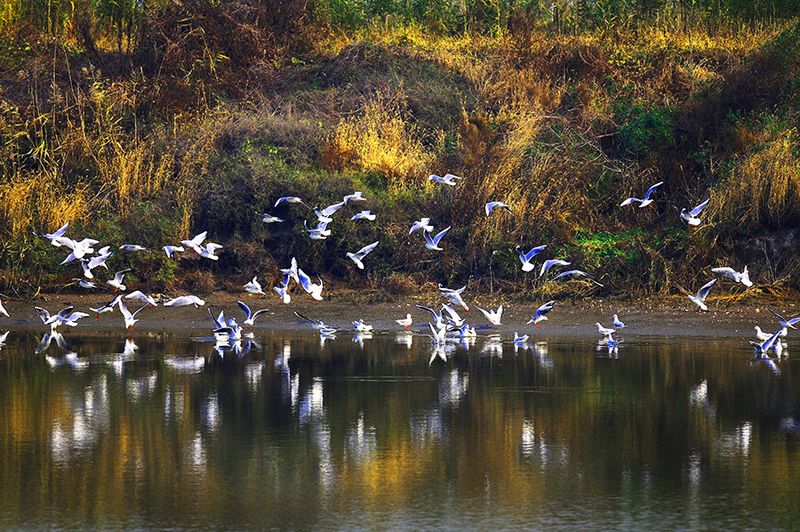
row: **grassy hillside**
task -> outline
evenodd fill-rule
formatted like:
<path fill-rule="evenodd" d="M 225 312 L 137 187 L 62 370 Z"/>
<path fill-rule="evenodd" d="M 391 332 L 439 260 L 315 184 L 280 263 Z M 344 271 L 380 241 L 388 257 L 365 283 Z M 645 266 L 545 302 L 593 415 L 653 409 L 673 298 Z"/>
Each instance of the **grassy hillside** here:
<path fill-rule="evenodd" d="M 447 29 L 438 22 L 391 16 L 376 19 L 297 2 L 297 13 L 233 11 L 199 3 L 166 6 L 120 39 L 113 21 L 87 37 L 77 16 L 69 31 L 36 32 L 23 18 L 5 25 L 0 55 L 0 280 L 11 293 L 59 287 L 80 271 L 76 266 L 57 266 L 65 255 L 31 234 L 72 222 L 71 234 L 93 236 L 106 243 L 138 242 L 155 250 L 203 229 L 225 247 L 217 264 L 187 254 L 175 262 L 159 251 L 114 258 L 113 267 L 133 266 L 135 276 L 153 290 L 238 288 L 256 273 L 266 286 L 292 255 L 332 284 L 380 287 L 399 294 L 431 281 L 539 295 L 673 292 L 706 279 L 711 266 L 749 264 L 759 294 L 788 295 L 800 285 L 800 158 L 797 127 L 800 116 L 800 26 L 791 20 L 668 24 L 660 20 L 564 27 L 556 19 L 544 24 L 529 11 L 509 13 L 501 26 Z M 270 208 L 278 195 L 300 195 L 312 205 L 329 205 L 355 189 L 364 191 L 377 222 L 352 222 L 340 213 L 326 241 L 310 241 L 303 230 L 303 208 Z M 606 288 L 587 283 L 543 284 L 520 270 L 514 247 L 548 244 L 544 258 L 560 257 L 594 274 Z M 439 255 L 424 249 L 419 235 L 407 236 L 409 224 L 421 216 L 430 216 L 437 227 L 453 226 Z M 651 209 L 619 208 L 622 198 L 640 194 L 655 181 L 665 181 Z M 379 238 L 381 243 L 363 272 L 354 269 L 345 254 Z M 690 229 L 677 214 L 711 196 L 702 226 Z M 465 177 L 454 189 L 430 185 L 426 176 L 450 172 Z M 483 204 L 495 198 L 509 202 L 514 214 L 483 215 Z M 267 210 L 291 222 L 266 226 L 259 215 Z"/>

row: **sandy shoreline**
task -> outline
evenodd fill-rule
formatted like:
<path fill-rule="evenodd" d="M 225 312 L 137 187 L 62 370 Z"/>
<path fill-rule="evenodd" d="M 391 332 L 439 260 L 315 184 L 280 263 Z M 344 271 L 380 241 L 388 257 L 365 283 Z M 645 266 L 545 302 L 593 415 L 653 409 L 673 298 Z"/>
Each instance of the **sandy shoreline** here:
<path fill-rule="evenodd" d="M 777 326 L 769 308 L 791 316 L 800 314 L 797 302 L 742 303 L 710 302 L 709 312 L 699 313 L 685 297 L 666 300 L 588 300 L 584 302 L 558 302 L 539 332 L 567 336 L 597 336 L 595 321 L 609 326 L 612 313 L 618 313 L 627 326 L 625 336 L 691 337 L 696 336 L 752 336 L 755 324 L 768 331 Z M 338 300 L 335 295 L 329 300 L 317 302 L 301 295 L 293 299 L 291 304 L 285 305 L 275 298 L 218 292 L 204 297 L 207 303 L 205 307 L 153 308 L 142 311 L 135 329 L 145 331 L 209 331 L 211 323 L 207 309 L 220 310 L 243 321 L 242 314 L 236 304 L 237 299 L 243 300 L 254 310 L 266 308 L 270 311 L 258 318 L 254 330 L 299 330 L 309 328 L 308 324 L 294 316 L 294 310 L 342 329 L 350 329 L 352 320 L 363 319 L 377 330 L 402 330 L 394 321 L 410 313 L 415 321 L 414 330 L 421 330 L 431 316 L 418 308 L 415 304 L 435 304 L 433 298 L 426 300 L 401 296 L 396 303 L 377 303 L 357 304 Z M 0 317 L 0 331 L 44 329 L 33 307 L 40 306 L 54 313 L 69 303 L 82 312 L 108 301 L 108 294 L 61 294 L 48 296 L 32 301 L 3 301 L 12 318 Z M 530 332 L 534 329 L 526 324 L 539 303 L 534 302 L 512 302 L 504 305 L 503 325 L 497 332 Z M 104 314 L 98 321 L 93 315 L 80 321 L 75 334 L 123 329 L 122 316 L 116 311 Z M 470 311 L 460 313 L 473 326 L 487 326 L 488 322 L 469 298 Z M 486 308 L 496 308 L 499 298 L 476 295 L 477 304 Z M 139 308 L 139 303 L 132 303 L 128 308 Z"/>

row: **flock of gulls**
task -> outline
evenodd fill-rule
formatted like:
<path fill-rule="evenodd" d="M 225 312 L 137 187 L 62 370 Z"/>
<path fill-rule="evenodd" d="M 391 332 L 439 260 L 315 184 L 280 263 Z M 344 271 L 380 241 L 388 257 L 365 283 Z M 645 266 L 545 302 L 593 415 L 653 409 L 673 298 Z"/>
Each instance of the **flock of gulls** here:
<path fill-rule="evenodd" d="M 127 331 L 131 331 L 144 311 L 153 307 L 205 306 L 206 301 L 190 293 L 167 300 L 135 290 L 129 292 L 124 280 L 130 269 L 121 270 L 102 283 L 94 275 L 100 268 L 109 271 L 108 261 L 117 253 L 109 246 L 97 247 L 101 242 L 91 238 L 73 239 L 67 235 L 68 223 L 54 232 L 40 235 L 55 247 L 69 252 L 61 265 L 76 264 L 83 274 L 71 280 L 84 290 L 106 287 L 112 291 L 112 298 L 100 307 L 87 309 L 99 319 L 104 314 L 118 310 Z M 439 358 L 445 361 L 456 343 L 478 336 L 475 328 L 458 313 L 470 309 L 463 297 L 466 286 L 454 290 L 439 284 L 439 293 L 444 301 L 439 308 L 416 305 L 421 311 L 430 315 L 427 325 L 433 348 L 431 362 Z M 324 240 L 332 234 L 329 226 L 340 209 L 368 200 L 357 191 L 324 208 L 311 208 L 298 196 L 284 196 L 275 200 L 274 207 L 286 217 L 293 205 L 302 206 L 317 218 L 312 222 L 302 221 L 305 230 L 311 240 Z M 236 301 L 243 318 L 225 317 L 224 311 L 215 315 L 209 307 L 211 331 L 218 348 L 237 347 L 243 339 L 252 338 L 252 332 L 247 331 L 267 309 L 252 310 L 244 301 Z M 529 247 L 516 246 L 523 273 L 538 270 L 538 277 L 559 280 L 579 279 L 603 286 L 588 273 L 579 269 L 569 269 L 571 262 L 558 258 L 548 258 L 537 264 L 533 261 L 547 250 L 547 245 Z M 280 282 L 271 289 L 284 304 L 291 304 L 292 295 L 304 292 L 317 301 L 323 300 L 324 283 L 319 275 L 310 276 L 300 267 L 296 258 L 292 258 L 288 267 L 281 270 Z M 777 331 L 770 333 L 755 325 L 756 341 L 750 341 L 756 359 L 771 360 L 770 352 L 780 359 L 785 348 L 784 338 L 800 321 L 800 316 L 787 319 L 773 311 L 778 323 Z M 45 349 L 55 340 L 60 346 L 66 343 L 58 331 L 59 327 L 75 327 L 90 314 L 68 306 L 52 314 L 45 308 L 35 307 L 37 315 L 48 330 L 38 349 Z M 171 260 L 192 251 L 202 258 L 217 261 L 223 246 L 207 240 L 207 232 L 203 232 L 190 239 L 163 246 L 162 250 Z M 441 251 L 450 226 L 437 231 L 429 218 L 424 217 L 411 223 L 409 235 L 422 234 L 425 249 L 435 252 Z M 614 313 L 610 327 L 596 322 L 600 346 L 607 347 L 609 354 L 616 354 L 623 341 L 615 336 L 627 326 Z M 741 272 L 729 267 L 712 268 L 712 273 L 749 288 L 753 285 L 746 265 Z M 375 241 L 345 255 L 357 269 L 364 270 L 370 254 L 381 242 Z M 297 316 L 319 331 L 321 341 L 334 338 L 340 328 L 295 312 Z M 707 311 L 706 299 L 718 280 L 714 277 L 688 298 L 701 311 Z M 679 215 L 688 225 L 696 227 L 702 223 L 701 215 L 709 203 L 709 198 L 692 209 L 683 209 Z M 643 209 L 654 203 L 653 195 L 664 182 L 659 182 L 650 187 L 641 199 L 633 197 L 624 200 L 619 207 L 635 205 Z M 539 329 L 557 303 L 549 300 L 538 307 L 527 324 Z M 488 323 L 478 327 L 501 327 L 504 308 L 501 304 L 496 310 L 477 307 Z M 354 339 L 360 343 L 372 334 L 373 326 L 360 319 L 351 323 Z M 443 176 L 431 175 L 428 181 L 446 187 L 456 187 L 462 178 L 451 173 Z M 245 293 L 264 297 L 268 296 L 255 275 L 244 287 Z M 501 201 L 489 201 L 484 208 L 487 217 L 500 210 L 512 211 L 509 205 Z M 375 221 L 378 216 L 367 209 L 351 215 L 350 220 L 363 223 Z M 513 343 L 515 349 L 526 347 L 530 335 L 514 332 Z M 121 244 L 118 252 L 137 253 L 148 250 L 139 244 Z M 414 322 L 412 315 L 408 314 L 395 322 L 409 334 Z M 285 219 L 266 212 L 261 220 L 266 224 L 286 223 Z M 10 317 L 0 299 L 0 320 Z M 9 335 L 0 333 L 0 349 Z M 128 306 L 135 303 L 140 306 L 131 312 Z"/>

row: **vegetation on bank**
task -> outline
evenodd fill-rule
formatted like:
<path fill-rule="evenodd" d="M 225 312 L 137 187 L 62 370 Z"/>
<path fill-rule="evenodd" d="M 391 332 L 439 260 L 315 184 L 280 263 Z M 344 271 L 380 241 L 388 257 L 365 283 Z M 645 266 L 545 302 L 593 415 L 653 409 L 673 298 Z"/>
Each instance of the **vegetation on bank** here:
<path fill-rule="evenodd" d="M 541 4 L 512 2 L 274 0 L 113 2 L 14 0 L 0 8 L 0 283 L 14 293 L 64 285 L 77 270 L 58 266 L 63 254 L 32 234 L 72 222 L 71 234 L 92 236 L 108 244 L 141 243 L 154 251 L 133 256 L 117 254 L 113 266 L 133 266 L 137 281 L 153 290 L 238 288 L 255 273 L 267 285 L 292 256 L 327 281 L 406 292 L 427 281 L 529 291 L 545 296 L 599 291 L 591 283 L 547 284 L 520 270 L 514 247 L 548 243 L 547 257 L 562 257 L 595 274 L 609 292 L 674 292 L 678 286 L 693 288 L 713 266 L 748 264 L 760 291 L 779 295 L 800 287 L 800 31 L 793 2 L 692 3 L 611 1 Z M 302 229 L 303 209 L 271 209 L 276 196 L 296 194 L 313 204 L 329 205 L 353 190 L 363 190 L 379 220 L 373 223 L 336 218 L 327 241 L 310 241 Z M 206 229 L 213 240 L 226 245 L 217 264 L 187 254 L 168 260 L 159 247 Z M 425 250 L 418 235 L 407 236 L 410 222 L 428 215 L 437 227 L 453 226 L 439 255 Z M 665 180 L 651 209 L 618 208 L 620 200 Z M 344 253 L 380 238 L 366 273 L 354 270 Z M 711 195 L 704 225 L 690 229 L 677 217 L 681 208 L 695 205 Z M 427 182 L 428 173 L 464 175 L 458 187 L 444 190 Z M 483 215 L 483 203 L 497 198 L 509 202 L 514 214 Z M 292 222 L 264 226 L 260 214 L 268 210 Z"/>

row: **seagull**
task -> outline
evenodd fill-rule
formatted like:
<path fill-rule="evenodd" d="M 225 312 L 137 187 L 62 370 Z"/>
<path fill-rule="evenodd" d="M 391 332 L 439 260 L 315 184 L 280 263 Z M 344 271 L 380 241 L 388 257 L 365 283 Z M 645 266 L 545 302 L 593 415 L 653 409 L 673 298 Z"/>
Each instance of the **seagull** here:
<path fill-rule="evenodd" d="M 604 336 L 609 337 L 615 332 L 616 332 L 615 329 L 605 327 L 598 322 L 597 321 L 596 325 L 600 334 Z"/>
<path fill-rule="evenodd" d="M 432 316 L 436 325 L 437 329 L 441 329 L 446 325 L 441 311 L 436 311 L 428 307 L 420 305 L 415 305 L 421 309 L 429 312 Z"/>
<path fill-rule="evenodd" d="M 120 250 L 136 252 L 145 251 L 147 248 L 140 245 L 132 244 L 124 244 L 119 247 Z"/>
<path fill-rule="evenodd" d="M 304 220 L 304 226 L 308 234 L 310 239 L 317 240 L 323 240 L 331 235 L 331 230 L 327 229 L 328 222 L 320 221 L 316 227 L 312 228 L 308 227 L 307 221 Z"/>
<path fill-rule="evenodd" d="M 99 255 L 88 260 L 81 259 L 80 262 L 83 272 L 84 276 L 88 279 L 93 279 L 94 277 L 92 270 L 100 266 L 108 269 L 108 267 L 105 263 L 107 259 L 114 255 L 111 253 L 107 253 L 105 254 Z"/>
<path fill-rule="evenodd" d="M 185 248 L 181 246 L 164 245 L 162 249 L 165 251 L 166 255 L 168 258 L 172 258 L 174 253 L 177 252 L 184 252 Z"/>
<path fill-rule="evenodd" d="M 295 283 L 299 283 L 298 269 L 299 270 L 297 261 L 295 257 L 292 257 L 289 268 L 281 269 L 281 272 L 285 277 L 283 284 L 288 286 L 289 279 L 294 279 Z"/>
<path fill-rule="evenodd" d="M 45 325 L 51 325 L 51 330 L 55 330 L 62 322 L 62 320 L 69 316 L 75 308 L 72 306 L 68 306 L 61 310 L 58 314 L 51 316 L 49 312 L 46 309 L 38 307 L 34 307 L 38 316 Z"/>
<path fill-rule="evenodd" d="M 446 343 L 446 338 L 447 328 L 443 326 L 444 327 L 434 327 L 434 324 L 428 323 L 430 329 L 432 333 L 432 338 L 436 344 L 442 344 Z"/>
<path fill-rule="evenodd" d="M 433 182 L 445 185 L 452 186 L 457 185 L 456 180 L 461 180 L 462 178 L 458 176 L 449 173 L 444 176 L 439 176 L 435 174 L 430 175 L 428 179 Z"/>
<path fill-rule="evenodd" d="M 57 247 L 61 247 L 62 243 L 57 240 L 63 236 L 66 232 L 70 224 L 69 225 L 69 221 L 53 233 L 45 233 L 40 236 L 50 241 L 53 246 Z"/>
<path fill-rule="evenodd" d="M 747 287 L 752 287 L 753 284 L 749 277 L 748 267 L 746 265 L 741 273 L 740 273 L 729 267 L 712 268 L 712 272 L 723 276 L 737 283 L 740 283 Z"/>
<path fill-rule="evenodd" d="M 359 201 L 366 201 L 366 199 L 363 195 L 363 192 L 359 191 L 355 191 L 354 193 L 347 195 L 343 196 L 343 202 L 348 205 L 350 202 Z"/>
<path fill-rule="evenodd" d="M 444 248 L 439 247 L 439 243 L 443 236 L 449 231 L 451 227 L 449 226 L 432 237 L 430 232 L 426 231 L 425 230 L 424 235 L 426 242 L 425 247 L 430 250 L 440 251 Z"/>
<path fill-rule="evenodd" d="M 4 307 L 4 306 L 1 299 L 0 302 L 0 314 L 1 314 L 7 317 L 10 317 L 8 312 L 7 311 Z"/>
<path fill-rule="evenodd" d="M 627 326 L 619 319 L 617 314 L 613 314 L 613 321 L 612 323 L 614 328 L 621 329 L 619 328 L 624 328 Z"/>
<path fill-rule="evenodd" d="M 370 252 L 374 250 L 377 245 L 378 245 L 379 241 L 373 243 L 362 248 L 354 254 L 349 252 L 345 255 L 352 260 L 359 269 L 364 269 L 363 260 Z"/>
<path fill-rule="evenodd" d="M 453 308 L 445 304 L 441 307 L 447 312 L 448 316 L 447 320 L 448 320 L 449 324 L 455 327 L 461 327 L 465 321 Z"/>
<path fill-rule="evenodd" d="M 438 288 L 442 296 L 448 299 L 455 305 L 461 306 L 465 311 L 469 311 L 469 308 L 462 298 L 461 295 L 464 291 L 466 289 L 466 285 L 459 289 L 455 290 L 444 287 L 439 283 Z"/>
<path fill-rule="evenodd" d="M 323 289 L 323 283 L 320 277 L 318 276 L 319 283 L 317 284 L 312 283 L 310 278 L 302 269 L 298 269 L 298 273 L 299 281 L 304 290 L 314 299 L 320 302 L 323 298 L 321 294 Z"/>
<path fill-rule="evenodd" d="M 113 312 L 114 308 L 120 301 L 122 297 L 121 294 L 117 295 L 110 301 L 98 308 L 91 308 L 89 309 L 97 314 L 97 319 L 100 319 L 100 314 L 107 312 Z"/>
<path fill-rule="evenodd" d="M 195 250 L 201 257 L 217 261 L 220 257 L 216 254 L 217 250 L 223 249 L 223 246 L 219 244 L 213 243 L 208 243 L 205 247 L 201 246 Z"/>
<path fill-rule="evenodd" d="M 548 319 L 546 315 L 548 313 L 552 310 L 555 304 L 555 301 L 550 301 L 540 306 L 536 311 L 534 315 L 526 324 L 533 324 L 536 328 L 540 328 L 539 323 Z"/>
<path fill-rule="evenodd" d="M 492 325 L 496 326 L 500 326 L 503 312 L 503 305 L 500 305 L 496 311 L 486 310 L 480 307 L 477 307 L 483 314 Z"/>
<path fill-rule="evenodd" d="M 788 334 L 788 328 L 797 329 L 794 325 L 800 322 L 800 317 L 795 317 L 788 320 L 784 318 L 779 314 L 771 309 L 772 314 L 776 316 L 782 329 L 781 332 L 781 336 L 784 337 Z"/>
<path fill-rule="evenodd" d="M 75 327 L 79 324 L 76 322 L 80 319 L 90 316 L 89 314 L 81 312 L 73 312 L 68 315 L 62 316 L 61 317 L 61 313 L 55 317 L 59 323 L 66 326 Z"/>
<path fill-rule="evenodd" d="M 352 321 L 354 331 L 357 333 L 368 333 L 373 331 L 373 326 L 365 324 L 363 319 L 359 319 L 358 321 Z"/>
<path fill-rule="evenodd" d="M 764 332 L 757 324 L 754 328 L 756 333 L 756 338 L 762 342 L 767 339 L 771 336 L 771 334 Z"/>
<path fill-rule="evenodd" d="M 413 322 L 411 314 L 409 314 L 411 313 L 407 314 L 405 318 L 397 319 L 395 321 L 406 329 L 410 328 Z"/>
<path fill-rule="evenodd" d="M 121 291 L 125 291 L 126 287 L 123 283 L 124 278 L 126 273 L 131 271 L 130 269 L 126 269 L 121 271 L 116 272 L 114 278 L 106 281 L 106 285 L 107 284 L 115 288 L 115 290 Z"/>
<path fill-rule="evenodd" d="M 71 280 L 75 282 L 80 288 L 89 289 L 97 288 L 97 286 L 94 282 L 85 280 L 86 279 L 80 278 L 72 278 Z"/>
<path fill-rule="evenodd" d="M 499 201 L 490 201 L 485 204 L 485 212 L 487 217 L 496 209 L 505 209 L 511 212 L 510 207 L 506 203 Z"/>
<path fill-rule="evenodd" d="M 303 202 L 301 198 L 294 196 L 285 196 L 277 199 L 273 207 L 277 207 L 283 203 L 291 204 L 296 203 L 302 204 L 307 207 L 307 205 Z"/>
<path fill-rule="evenodd" d="M 182 240 L 181 243 L 185 247 L 193 249 L 199 254 L 201 253 L 201 245 L 205 240 L 207 235 L 207 231 L 205 231 L 200 233 L 191 239 L 187 240 Z"/>
<path fill-rule="evenodd" d="M 538 246 L 533 248 L 526 253 L 522 249 L 518 244 L 515 248 L 515 250 L 518 254 L 520 260 L 522 264 L 522 271 L 526 272 L 530 272 L 534 269 L 534 265 L 530 262 L 534 257 L 542 252 L 548 246 L 544 245 Z"/>
<path fill-rule="evenodd" d="M 602 288 L 604 285 L 595 280 L 587 273 L 583 271 L 575 269 L 576 270 L 570 270 L 562 272 L 555 276 L 553 279 L 554 280 L 571 276 L 587 277 L 589 281 Z"/>
<path fill-rule="evenodd" d="M 333 220 L 332 215 L 345 205 L 345 203 L 343 200 L 342 202 L 330 205 L 324 209 L 315 208 L 314 213 L 317 217 L 320 222 L 329 223 Z"/>
<path fill-rule="evenodd" d="M 425 232 L 433 232 L 434 228 L 430 223 L 430 218 L 424 217 L 419 220 L 414 222 L 411 227 L 409 231 L 409 235 L 421 229 Z"/>
<path fill-rule="evenodd" d="M 252 294 L 262 295 L 266 295 L 264 292 L 262 287 L 258 281 L 255 275 L 252 280 L 246 284 L 244 286 L 245 291 Z"/>
<path fill-rule="evenodd" d="M 281 298 L 284 304 L 289 304 L 291 301 L 291 296 L 289 292 L 289 287 L 288 285 L 290 277 L 289 275 L 284 275 L 283 281 L 280 286 L 273 287 L 273 291 L 275 291 Z"/>
<path fill-rule="evenodd" d="M 149 296 L 138 290 L 125 295 L 125 299 L 130 299 L 134 300 L 150 305 L 155 306 L 159 306 L 155 299 L 151 296 Z"/>
<path fill-rule="evenodd" d="M 336 333 L 336 328 L 326 325 L 323 320 L 318 320 L 312 319 L 304 315 L 297 311 L 293 313 L 298 317 L 310 323 L 313 328 L 321 330 L 331 330 Z"/>
<path fill-rule="evenodd" d="M 284 222 L 284 219 L 274 216 L 268 213 L 264 213 L 262 220 L 263 223 L 269 224 L 276 223 L 280 223 Z"/>
<path fill-rule="evenodd" d="M 768 352 L 773 346 L 781 334 L 781 330 L 778 330 L 761 343 L 750 341 L 750 345 L 754 348 L 754 354 L 756 358 L 763 358 L 768 357 Z"/>
<path fill-rule="evenodd" d="M 716 282 L 716 279 L 713 279 L 701 287 L 698 291 L 696 295 L 689 295 L 688 298 L 699 307 L 699 309 L 703 311 L 707 311 L 708 309 L 705 303 L 705 301 L 711 289 Z"/>
<path fill-rule="evenodd" d="M 566 261 L 559 259 L 549 259 L 544 262 L 541 267 L 539 277 L 543 276 L 547 271 L 554 266 L 566 266 L 571 265 L 571 262 Z"/>
<path fill-rule="evenodd" d="M 626 206 L 636 202 L 640 203 L 639 207 L 642 208 L 647 206 L 654 202 L 650 198 L 650 196 L 654 190 L 663 184 L 663 182 L 659 182 L 649 187 L 645 194 L 644 199 L 640 199 L 633 197 L 628 198 L 623 201 L 619 206 Z"/>
<path fill-rule="evenodd" d="M 356 214 L 351 217 L 352 221 L 364 220 L 373 221 L 376 219 L 376 215 L 372 213 L 368 210 L 363 210 Z"/>
<path fill-rule="evenodd" d="M 164 307 L 178 307 L 192 305 L 196 308 L 205 305 L 205 301 L 194 295 L 186 295 L 184 296 L 180 296 L 170 300 L 163 304 Z"/>
<path fill-rule="evenodd" d="M 123 316 L 126 330 L 131 331 L 135 323 L 140 320 L 134 318 L 137 314 L 149 306 L 148 304 L 143 306 L 134 312 L 132 313 L 128 310 L 124 303 L 120 300 L 118 304 L 120 312 Z"/>
<path fill-rule="evenodd" d="M 690 225 L 693 226 L 697 226 L 701 224 L 701 220 L 698 216 L 707 206 L 711 198 L 709 198 L 689 211 L 688 215 L 685 208 L 681 210 L 680 217 Z"/>
<path fill-rule="evenodd" d="M 517 332 L 514 332 L 514 338 L 513 340 L 514 344 L 518 346 L 523 345 L 528 341 L 529 337 L 529 335 L 527 335 L 519 336 Z"/>
<path fill-rule="evenodd" d="M 251 310 L 248 305 L 241 301 L 237 301 L 237 304 L 245 314 L 245 321 L 242 323 L 245 325 L 254 326 L 255 321 L 259 315 L 268 312 L 268 309 L 263 309 L 253 312 Z"/>

